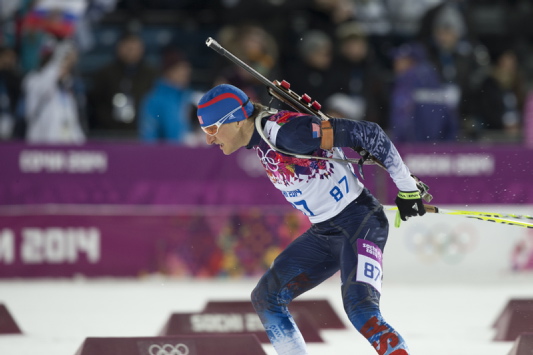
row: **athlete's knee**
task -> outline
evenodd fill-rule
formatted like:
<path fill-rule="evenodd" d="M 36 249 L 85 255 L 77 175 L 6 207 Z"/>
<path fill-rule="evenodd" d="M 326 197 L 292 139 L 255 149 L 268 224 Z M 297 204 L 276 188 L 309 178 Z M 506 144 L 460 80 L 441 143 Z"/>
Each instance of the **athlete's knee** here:
<path fill-rule="evenodd" d="M 293 291 L 285 285 L 281 284 L 277 275 L 270 269 L 259 281 L 251 294 L 251 300 L 255 310 L 258 313 L 266 312 L 273 313 L 284 313 L 288 312 L 287 307 L 294 297 Z"/>
<path fill-rule="evenodd" d="M 264 299 L 264 294 L 262 290 L 261 280 L 252 291 L 251 294 L 251 301 L 253 306 L 256 311 Z"/>
<path fill-rule="evenodd" d="M 275 283 L 269 270 L 259 281 L 255 288 L 253 290 L 251 294 L 251 301 L 254 308 L 257 312 L 262 312 L 266 310 L 271 309 L 277 305 L 277 297 L 278 291 L 275 286 Z"/>

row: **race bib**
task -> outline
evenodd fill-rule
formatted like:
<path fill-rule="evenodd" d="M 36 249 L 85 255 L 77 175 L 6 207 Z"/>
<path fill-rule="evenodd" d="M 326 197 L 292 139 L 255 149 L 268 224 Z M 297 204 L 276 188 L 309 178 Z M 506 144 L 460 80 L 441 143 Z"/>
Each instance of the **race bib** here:
<path fill-rule="evenodd" d="M 382 278 L 382 253 L 380 248 L 375 244 L 369 241 L 358 239 L 357 241 L 358 261 L 356 279 L 356 281 L 370 284 L 381 294 Z"/>

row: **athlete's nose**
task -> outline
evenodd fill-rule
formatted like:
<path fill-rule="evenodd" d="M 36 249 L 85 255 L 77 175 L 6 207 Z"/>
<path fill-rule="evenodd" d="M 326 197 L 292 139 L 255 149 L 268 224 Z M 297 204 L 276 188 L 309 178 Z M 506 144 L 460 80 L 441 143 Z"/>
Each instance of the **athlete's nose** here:
<path fill-rule="evenodd" d="M 208 145 L 212 145 L 214 143 L 215 137 L 210 135 L 206 134 L 206 142 Z"/>

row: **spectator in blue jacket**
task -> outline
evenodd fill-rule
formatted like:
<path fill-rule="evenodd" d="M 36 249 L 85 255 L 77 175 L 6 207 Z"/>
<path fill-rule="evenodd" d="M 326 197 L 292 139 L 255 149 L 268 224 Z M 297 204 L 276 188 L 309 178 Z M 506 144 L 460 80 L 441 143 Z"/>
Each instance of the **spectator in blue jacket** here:
<path fill-rule="evenodd" d="M 443 85 L 436 69 L 428 60 L 422 46 L 415 43 L 407 43 L 397 48 L 394 53 L 394 66 L 395 78 L 392 92 L 390 112 L 390 124 L 391 136 L 401 142 L 421 142 L 452 141 L 457 139 L 458 129 L 457 95 L 455 91 L 449 90 Z"/>
<path fill-rule="evenodd" d="M 139 123 L 140 136 L 141 140 L 148 142 L 165 141 L 185 145 L 193 132 L 193 128 L 190 116 L 195 104 L 193 91 L 190 86 L 190 80 L 192 68 L 190 63 L 178 50 L 167 50 L 162 56 L 162 75 L 144 98 L 141 104 Z"/>

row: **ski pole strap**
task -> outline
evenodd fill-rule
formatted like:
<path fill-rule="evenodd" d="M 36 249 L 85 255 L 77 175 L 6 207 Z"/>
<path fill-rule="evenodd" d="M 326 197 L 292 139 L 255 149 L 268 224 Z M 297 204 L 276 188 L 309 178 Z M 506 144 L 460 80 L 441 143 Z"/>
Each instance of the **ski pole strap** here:
<path fill-rule="evenodd" d="M 321 137 L 322 135 L 320 148 L 325 150 L 329 150 L 333 148 L 334 138 L 333 129 L 330 121 L 324 120 L 325 121 L 321 121 Z"/>
<path fill-rule="evenodd" d="M 398 197 L 402 199 L 407 200 L 419 199 L 421 198 L 420 193 L 419 191 L 405 192 L 400 191 L 398 194 Z"/>

